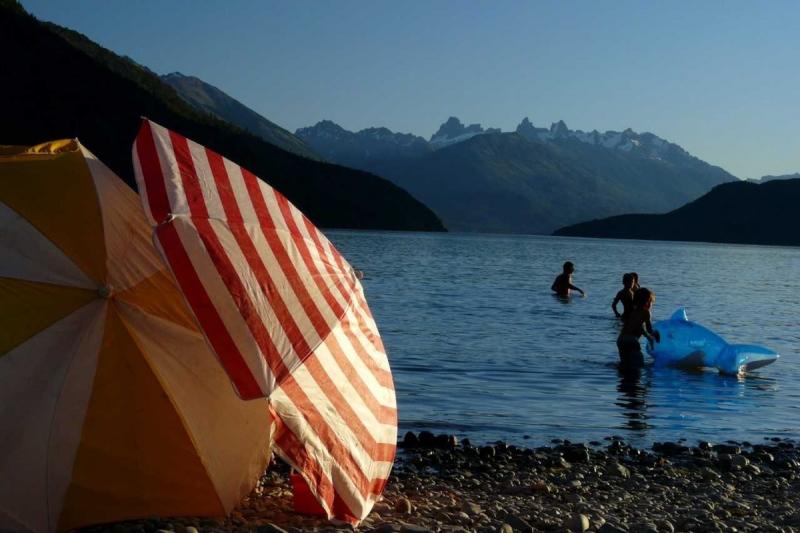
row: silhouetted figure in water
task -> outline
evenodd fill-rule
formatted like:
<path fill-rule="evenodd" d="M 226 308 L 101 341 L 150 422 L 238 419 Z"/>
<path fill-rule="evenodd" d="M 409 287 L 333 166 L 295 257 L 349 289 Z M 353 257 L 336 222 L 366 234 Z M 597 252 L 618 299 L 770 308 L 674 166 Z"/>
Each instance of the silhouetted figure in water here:
<path fill-rule="evenodd" d="M 627 316 L 632 310 L 633 306 L 634 288 L 634 280 L 632 272 L 624 274 L 622 279 L 623 287 L 616 295 L 612 302 L 611 307 L 616 317 L 625 320 Z M 617 308 L 617 303 L 621 303 L 624 311 L 620 314 Z"/>
<path fill-rule="evenodd" d="M 563 264 L 563 272 L 556 277 L 551 287 L 551 289 L 559 296 L 564 297 L 568 297 L 570 293 L 570 290 L 575 290 L 581 293 L 582 296 L 585 295 L 584 291 L 572 284 L 572 275 L 575 270 L 574 263 L 568 261 Z"/>
<path fill-rule="evenodd" d="M 643 334 L 650 343 L 661 340 L 658 332 L 653 330 L 651 320 L 651 308 L 655 300 L 655 293 L 645 288 L 641 288 L 634 293 L 633 308 L 626 318 L 617 341 L 621 367 L 636 368 L 644 365 L 644 359 L 639 340 Z"/>

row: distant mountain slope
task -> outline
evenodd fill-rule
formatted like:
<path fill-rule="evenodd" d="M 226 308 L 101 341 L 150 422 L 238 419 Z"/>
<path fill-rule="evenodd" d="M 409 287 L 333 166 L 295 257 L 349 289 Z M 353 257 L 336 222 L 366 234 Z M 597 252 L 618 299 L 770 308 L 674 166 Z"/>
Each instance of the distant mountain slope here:
<path fill-rule="evenodd" d="M 143 115 L 211 148 L 266 179 L 300 208 L 319 226 L 333 227 L 415 230 L 443 230 L 441 222 L 430 210 L 395 185 L 368 173 L 310 160 L 285 151 L 227 123 L 198 112 L 182 100 L 173 89 L 148 70 L 99 46 L 80 34 L 52 24 L 41 23 L 26 13 L 16 2 L 0 0 L 0 48 L 9 51 L 3 58 L 3 81 L 0 85 L 0 97 L 5 103 L 0 121 L 0 144 L 32 144 L 56 138 L 77 137 L 132 186 L 131 146 Z"/>
<path fill-rule="evenodd" d="M 194 107 L 231 123 L 285 150 L 310 159 L 319 160 L 320 158 L 307 144 L 289 132 L 249 108 L 219 89 L 195 77 L 176 72 L 161 76 L 162 80 L 174 88 L 180 97 Z"/>
<path fill-rule="evenodd" d="M 541 233 L 580 217 L 586 211 L 608 213 L 625 207 L 616 203 L 625 193 L 615 182 L 598 177 L 569 159 L 568 155 L 557 147 L 532 142 L 516 134 L 488 134 L 474 136 L 466 141 L 443 148 L 423 157 L 404 160 L 386 161 L 373 167 L 375 171 L 392 179 L 417 197 L 422 198 L 439 214 L 451 230 L 466 231 L 528 233 Z"/>
<path fill-rule="evenodd" d="M 633 211 L 665 212 L 701 195 L 715 185 L 735 178 L 709 165 L 707 171 L 662 160 L 653 159 L 568 139 L 556 142 L 533 141 L 515 133 L 482 134 L 419 158 L 380 162 L 369 169 L 391 179 L 435 210 L 451 230 L 526 233 L 549 233 L 559 227 L 582 220 Z"/>
<path fill-rule="evenodd" d="M 766 175 L 759 178 L 749 180 L 758 183 L 764 183 L 770 181 L 777 180 L 796 179 L 800 178 L 800 173 L 793 173 L 795 174 L 777 175 Z"/>
<path fill-rule="evenodd" d="M 432 149 L 424 138 L 408 134 L 394 133 L 385 128 L 370 128 L 355 132 L 348 131 L 331 121 L 325 119 L 310 127 L 298 129 L 294 134 L 306 143 L 317 153 L 328 160 L 342 165 L 365 170 L 371 167 L 374 162 L 389 159 L 413 157 L 427 153 Z"/>
<path fill-rule="evenodd" d="M 387 130 L 379 139 L 366 142 L 364 132 L 352 133 L 329 121 L 297 131 L 299 136 L 331 160 L 387 177 L 433 208 L 451 230 L 526 233 L 549 233 L 561 226 L 583 220 L 634 211 L 666 212 L 700 196 L 719 183 L 735 180 L 734 176 L 691 155 L 679 146 L 649 133 L 607 131 L 603 133 L 570 130 L 562 120 L 547 128 L 537 128 L 526 118 L 518 125 L 516 133 L 504 133 L 476 124 L 465 126 L 456 117 L 450 117 L 431 138 L 426 147 L 422 137 L 406 136 L 414 139 L 414 149 L 398 148 L 400 137 Z"/>
<path fill-rule="evenodd" d="M 742 181 L 722 184 L 700 198 L 667 214 L 657 215 L 630 214 L 582 223 L 559 229 L 553 234 L 563 236 L 570 236 L 662 240 L 696 241 L 730 243 L 782 245 L 800 246 L 800 219 L 797 214 L 800 203 L 800 179 L 775 180 L 760 184 Z"/>

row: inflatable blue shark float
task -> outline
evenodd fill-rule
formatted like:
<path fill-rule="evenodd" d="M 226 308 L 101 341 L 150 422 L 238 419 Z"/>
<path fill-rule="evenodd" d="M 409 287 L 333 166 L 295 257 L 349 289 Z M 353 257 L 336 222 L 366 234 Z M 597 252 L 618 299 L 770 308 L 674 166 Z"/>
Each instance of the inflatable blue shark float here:
<path fill-rule="evenodd" d="M 723 374 L 739 374 L 771 364 L 779 358 L 779 354 L 764 347 L 753 345 L 729 344 L 717 334 L 696 323 L 689 321 L 684 308 L 680 308 L 667 320 L 657 322 L 652 326 L 660 335 L 660 341 L 653 344 L 648 344 L 647 351 L 655 359 L 656 364 L 690 368 L 707 367 L 716 368 Z"/>

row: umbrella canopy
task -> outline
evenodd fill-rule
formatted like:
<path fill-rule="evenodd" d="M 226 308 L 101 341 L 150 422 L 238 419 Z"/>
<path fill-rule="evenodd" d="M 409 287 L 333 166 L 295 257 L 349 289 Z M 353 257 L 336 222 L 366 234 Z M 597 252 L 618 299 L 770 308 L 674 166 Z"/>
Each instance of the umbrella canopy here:
<path fill-rule="evenodd" d="M 77 141 L 67 139 L 28 148 L 0 147 L 0 481 L 0 530 L 48 531 L 145 516 L 225 515 L 250 491 L 266 465 L 270 451 L 270 420 L 267 401 L 242 402 L 230 387 L 228 378 L 209 349 L 178 289 L 151 242 L 150 231 L 137 195 Z"/>
<path fill-rule="evenodd" d="M 351 267 L 319 230 L 283 196 L 254 175 L 211 150 L 145 119 L 133 147 L 135 176 L 159 248 L 206 337 L 243 399 L 268 397 L 278 427 L 275 438 L 277 452 L 298 469 L 329 516 L 355 522 L 365 517 L 382 491 L 394 460 L 397 425 L 394 389 L 387 357 L 361 286 Z"/>

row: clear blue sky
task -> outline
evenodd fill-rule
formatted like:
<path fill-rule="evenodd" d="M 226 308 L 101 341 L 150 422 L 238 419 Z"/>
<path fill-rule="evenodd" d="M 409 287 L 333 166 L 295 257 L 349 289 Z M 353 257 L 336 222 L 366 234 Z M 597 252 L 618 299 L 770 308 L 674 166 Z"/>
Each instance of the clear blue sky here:
<path fill-rule="evenodd" d="M 129 56 L 160 74 L 177 71 L 208 81 L 290 131 L 328 118 L 351 130 L 379 126 L 429 137 L 448 116 L 458 116 L 462 121 L 513 130 L 525 115 L 540 127 L 562 118 L 573 129 L 650 131 L 679 144 L 697 156 L 742 177 L 800 172 L 800 2 L 794 1 L 513 1 L 287 1 L 21 0 L 34 16 L 75 29 L 115 52 Z"/>

